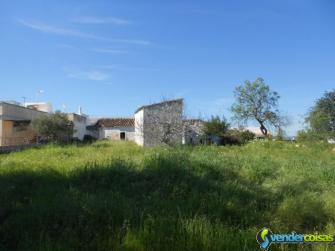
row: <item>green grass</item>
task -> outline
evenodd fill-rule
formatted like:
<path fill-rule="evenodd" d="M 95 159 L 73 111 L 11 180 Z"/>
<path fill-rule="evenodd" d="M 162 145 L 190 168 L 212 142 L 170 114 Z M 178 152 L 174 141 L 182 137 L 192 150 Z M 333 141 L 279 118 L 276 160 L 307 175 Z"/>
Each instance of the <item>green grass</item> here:
<path fill-rule="evenodd" d="M 305 146 L 279 142 L 255 142 L 244 146 L 220 147 L 209 146 L 166 148 L 141 148 L 131 143 L 102 141 L 89 145 L 75 145 L 63 146 L 51 145 L 15 153 L 0 155 L 0 250 L 49 251 L 136 250 L 140 251 L 157 250 L 161 251 L 212 250 L 228 250 L 233 251 L 260 250 L 254 236 L 262 227 L 269 227 L 275 232 L 295 231 L 304 233 L 315 232 L 335 234 L 335 152 L 331 146 L 321 144 Z M 269 250 L 335 250 L 333 246 L 273 246 Z"/>

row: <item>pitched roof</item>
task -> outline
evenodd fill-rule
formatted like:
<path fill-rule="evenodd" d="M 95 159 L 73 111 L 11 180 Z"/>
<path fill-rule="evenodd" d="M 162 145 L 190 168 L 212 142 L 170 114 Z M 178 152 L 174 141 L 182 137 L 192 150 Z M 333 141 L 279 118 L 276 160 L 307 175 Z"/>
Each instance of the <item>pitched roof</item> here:
<path fill-rule="evenodd" d="M 148 105 L 145 105 L 138 108 L 135 112 L 136 113 L 141 110 L 145 108 L 148 108 L 162 105 L 166 104 L 175 103 L 182 103 L 183 101 L 182 97 L 181 99 L 168 100 L 166 101 L 161 102 Z"/>
<path fill-rule="evenodd" d="M 134 118 L 102 118 L 104 119 L 100 119 L 96 122 L 95 126 L 100 127 L 134 127 Z"/>

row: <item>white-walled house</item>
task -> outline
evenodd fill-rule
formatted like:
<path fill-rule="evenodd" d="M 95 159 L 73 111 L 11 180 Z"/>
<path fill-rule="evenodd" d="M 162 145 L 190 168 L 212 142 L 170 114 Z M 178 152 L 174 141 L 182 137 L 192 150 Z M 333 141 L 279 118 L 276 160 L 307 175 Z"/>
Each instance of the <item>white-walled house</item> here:
<path fill-rule="evenodd" d="M 177 99 L 175 100 L 171 100 L 144 106 L 137 109 L 135 113 L 135 142 L 139 145 L 144 146 L 148 146 L 170 144 L 181 144 L 183 135 L 183 99 Z"/>
<path fill-rule="evenodd" d="M 87 126 L 87 130 L 91 132 L 88 134 L 98 139 L 122 140 L 130 141 L 134 141 L 134 130 L 135 132 L 134 123 L 134 119 L 132 118 L 102 118 L 104 119 L 99 119 L 95 124 L 88 127 Z"/>

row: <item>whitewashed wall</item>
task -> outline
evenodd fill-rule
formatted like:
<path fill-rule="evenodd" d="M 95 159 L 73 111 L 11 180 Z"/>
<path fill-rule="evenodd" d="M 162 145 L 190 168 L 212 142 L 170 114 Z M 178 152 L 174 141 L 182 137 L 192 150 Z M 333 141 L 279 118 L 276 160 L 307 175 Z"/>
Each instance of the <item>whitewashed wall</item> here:
<path fill-rule="evenodd" d="M 134 128 L 130 127 L 115 127 L 107 128 L 109 127 L 105 127 L 100 129 L 100 138 L 103 139 L 120 140 L 120 135 L 123 131 L 125 134 L 125 140 L 130 141 L 135 141 L 135 132 Z"/>
<path fill-rule="evenodd" d="M 144 109 L 142 109 L 135 113 L 135 141 L 138 145 L 143 146 L 144 144 L 143 130 L 144 116 Z"/>

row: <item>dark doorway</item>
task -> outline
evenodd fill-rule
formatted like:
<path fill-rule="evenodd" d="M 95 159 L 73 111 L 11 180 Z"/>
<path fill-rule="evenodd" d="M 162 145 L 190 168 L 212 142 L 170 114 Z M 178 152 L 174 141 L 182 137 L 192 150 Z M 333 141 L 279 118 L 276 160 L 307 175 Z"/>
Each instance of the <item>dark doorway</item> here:
<path fill-rule="evenodd" d="M 120 140 L 125 140 L 126 137 L 125 132 L 121 132 L 120 135 Z"/>

